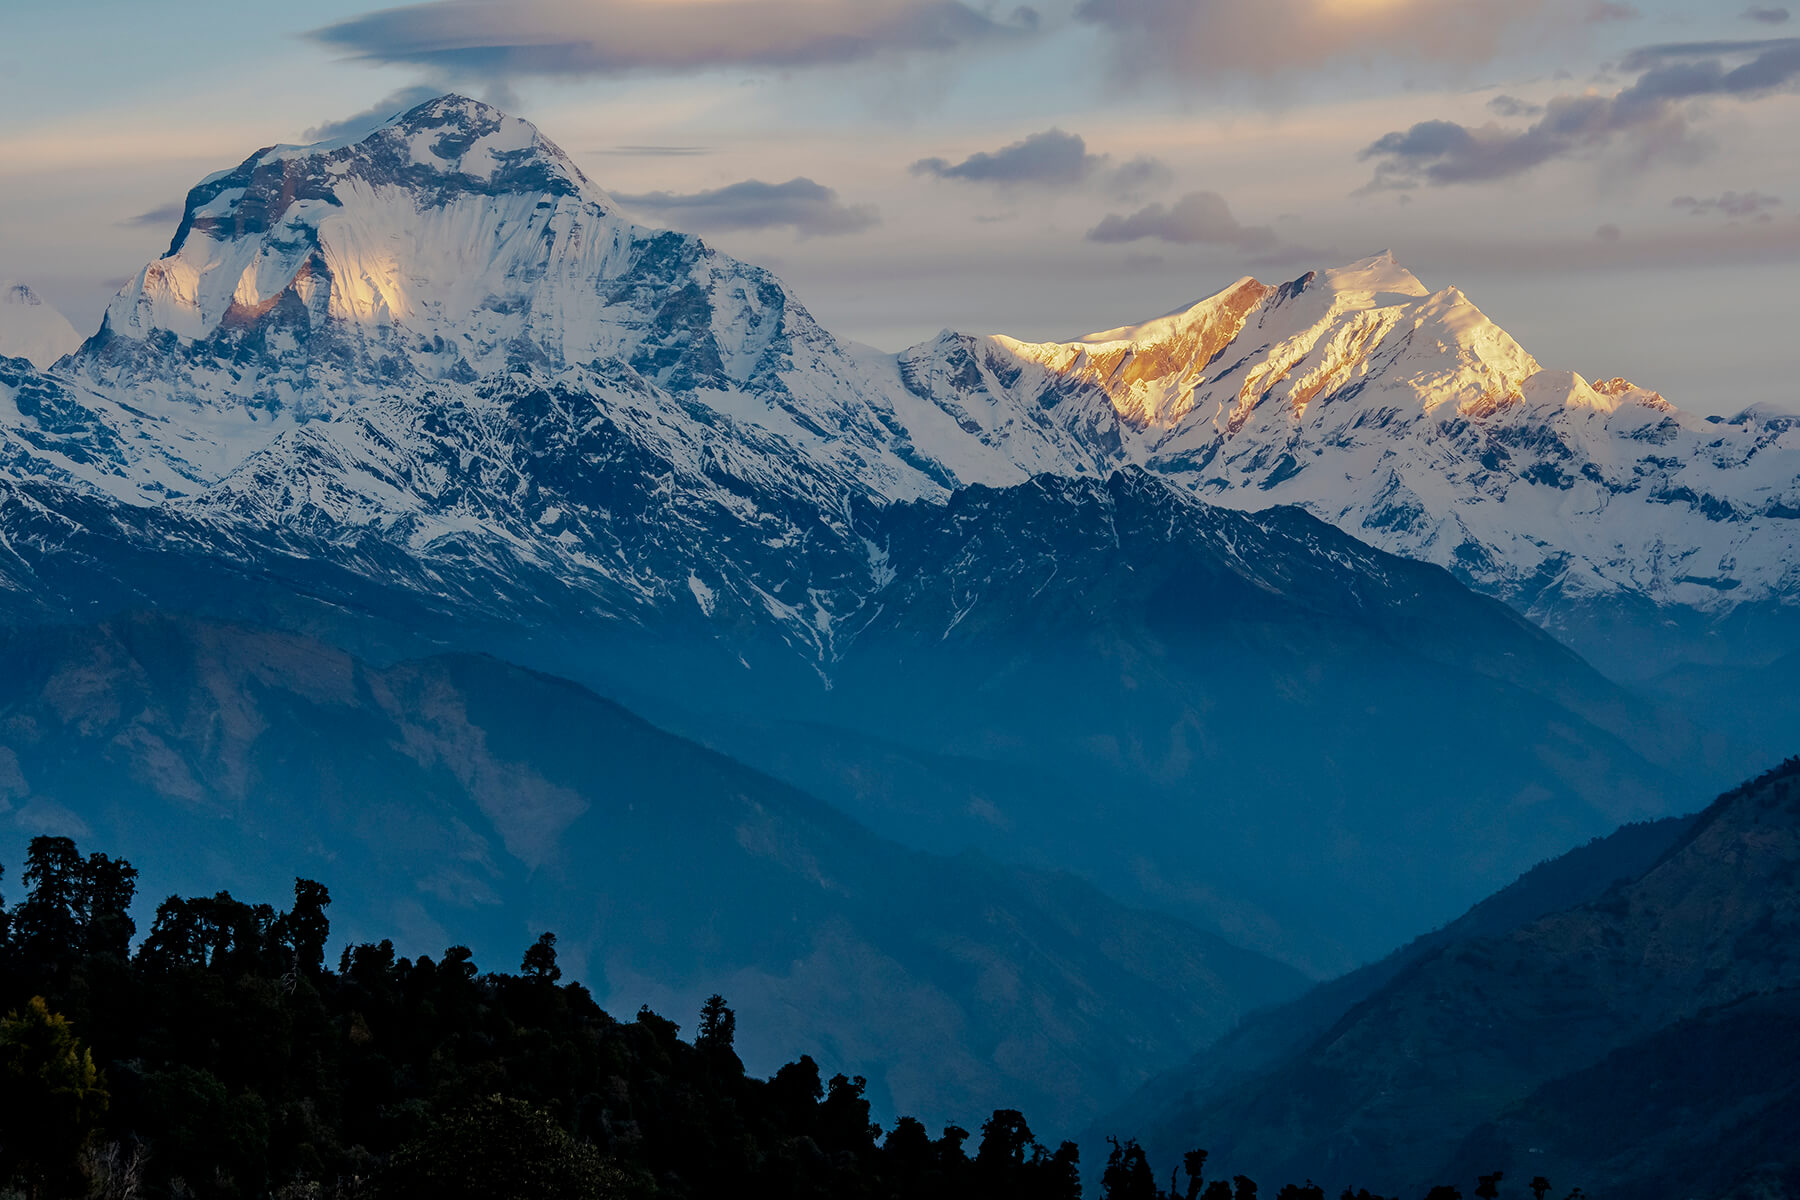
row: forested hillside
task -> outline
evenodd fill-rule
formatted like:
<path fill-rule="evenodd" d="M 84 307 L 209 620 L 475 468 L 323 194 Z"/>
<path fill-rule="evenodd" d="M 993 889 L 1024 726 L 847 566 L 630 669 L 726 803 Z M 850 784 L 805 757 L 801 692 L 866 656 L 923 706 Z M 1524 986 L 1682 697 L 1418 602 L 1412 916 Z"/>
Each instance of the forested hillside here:
<path fill-rule="evenodd" d="M 297 879 L 286 911 L 221 894 L 164 900 L 141 938 L 131 914 L 138 873 L 126 860 L 81 851 L 67 837 L 34 839 L 22 874 L 29 893 L 0 917 L 0 1177 L 33 1199 L 84 1196 L 103 1200 L 265 1197 L 567 1197 L 1072 1198 L 1082 1195 L 1077 1145 L 1041 1145 L 1018 1110 L 997 1109 L 972 1132 L 953 1124 L 936 1133 L 904 1116 L 886 1131 L 873 1124 L 862 1079 L 833 1074 L 805 1055 L 763 1080 L 748 1076 L 734 1050 L 736 1016 L 720 996 L 706 1002 L 687 1041 L 676 1022 L 645 1009 L 624 1022 L 603 1012 L 580 982 L 563 982 L 552 932 L 525 948 L 517 973 L 483 972 L 463 946 L 415 959 L 396 957 L 391 941 L 345 946 L 331 961 L 328 888 Z M 1101 1193 L 1115 1200 L 1158 1200 L 1160 1175 L 1133 1141 L 1106 1146 Z M 1254 1200 L 1258 1187 L 1248 1178 L 1206 1180 L 1206 1155 L 1194 1151 L 1169 1178 L 1167 1197 Z M 1281 1200 L 1322 1200 L 1323 1191 L 1309 1184 L 1282 1188 Z"/>

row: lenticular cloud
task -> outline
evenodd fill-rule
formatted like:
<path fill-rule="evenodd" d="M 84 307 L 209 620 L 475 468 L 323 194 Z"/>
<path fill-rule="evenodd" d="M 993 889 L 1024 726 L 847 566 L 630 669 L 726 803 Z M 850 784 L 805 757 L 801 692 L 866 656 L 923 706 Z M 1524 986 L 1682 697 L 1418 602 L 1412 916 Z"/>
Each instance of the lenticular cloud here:
<path fill-rule="evenodd" d="M 315 30 L 312 39 L 361 59 L 428 66 L 456 77 L 501 77 L 518 75 L 601 76 L 647 71 L 684 72 L 720 67 L 796 68 L 859 61 L 891 53 L 950 51 L 977 42 L 1029 32 L 1037 25 L 1035 11 L 1021 7 L 1003 21 L 956 0 L 585 0 L 580 4 L 563 0 L 438 0 L 381 10 Z"/>

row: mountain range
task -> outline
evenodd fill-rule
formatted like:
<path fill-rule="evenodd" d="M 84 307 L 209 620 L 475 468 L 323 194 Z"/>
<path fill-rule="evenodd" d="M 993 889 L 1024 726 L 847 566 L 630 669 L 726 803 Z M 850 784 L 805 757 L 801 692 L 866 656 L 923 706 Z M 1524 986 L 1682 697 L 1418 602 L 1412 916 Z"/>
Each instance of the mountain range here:
<path fill-rule="evenodd" d="M 731 560 L 645 563 L 590 511 L 503 492 L 519 461 L 479 455 L 483 435 L 521 385 L 579 400 L 548 413 L 567 440 L 609 425 L 675 471 L 670 487 L 717 507 L 765 542 L 783 518 L 732 494 L 767 487 L 831 519 L 851 501 L 938 498 L 965 484 L 1008 485 L 1042 473 L 1093 476 L 1136 465 L 1211 503 L 1249 510 L 1294 503 L 1376 547 L 1437 564 L 1532 616 L 1609 669 L 1627 662 L 1626 614 L 1691 630 L 1714 660 L 1764 663 L 1795 646 L 1735 631 L 1788 629 L 1800 498 L 1793 418 L 1749 411 L 1729 420 L 1691 418 L 1643 387 L 1547 370 L 1453 287 L 1432 293 L 1388 254 L 1272 287 L 1248 278 L 1172 316 L 1059 344 L 952 333 L 889 357 L 832 338 L 779 279 L 681 234 L 641 228 L 531 125 L 464 98 L 446 97 L 411 110 L 361 140 L 267 149 L 192 189 L 168 251 L 119 292 L 97 333 L 54 372 L 58 409 L 107 445 L 59 446 L 57 422 L 19 414 L 7 432 L 40 452 L 31 468 L 119 499 L 175 506 L 211 518 L 372 533 L 421 558 L 455 554 L 473 522 L 569 576 L 609 615 L 698 601 L 681 564 L 723 604 L 773 618 L 801 651 L 828 660 L 829 630 L 860 597 L 822 593 L 819 608 L 770 591 Z M 434 470 L 451 451 L 492 476 L 472 495 L 468 477 Z M 868 557 L 843 527 L 833 551 Z"/>
<path fill-rule="evenodd" d="M 1382 955 L 1583 840 L 1687 810 L 1788 747 L 1800 710 L 1780 673 L 1800 647 L 1796 419 L 1766 412 L 1697 420 L 1643 387 L 1546 370 L 1454 288 L 1434 293 L 1386 254 L 1272 286 L 1249 278 L 1168 317 L 1060 343 L 952 333 L 893 355 L 835 339 L 780 279 L 685 234 L 641 226 L 527 121 L 448 95 L 353 138 L 263 149 L 191 189 L 168 250 L 118 292 L 95 335 L 59 357 L 0 357 L 0 626 L 10 627 L 4 820 L 104 830 L 110 849 L 172 870 L 203 844 L 205 873 L 244 881 L 344 853 L 370 886 L 352 921 L 412 920 L 424 938 L 470 911 L 497 946 L 552 918 L 594 979 L 688 1003 L 726 974 L 780 1056 L 814 1044 L 863 1067 L 897 1108 L 943 1113 L 1022 1094 L 1060 1121 L 1084 1121 L 1260 1003 Z M 984 1005 L 1018 1024 L 1081 1013 L 1019 1043 Z M 875 980 L 918 1006 L 871 1010 Z M 909 933 L 877 928 L 895 912 L 932 913 Z M 616 787 L 653 816 L 595 805 Z M 778 908 L 799 923 L 781 936 L 759 927 Z M 805 972 L 814 1011 L 785 1009 Z M 597 921 L 596 897 L 633 919 Z M 1085 942 L 1136 947 L 1120 962 Z"/>

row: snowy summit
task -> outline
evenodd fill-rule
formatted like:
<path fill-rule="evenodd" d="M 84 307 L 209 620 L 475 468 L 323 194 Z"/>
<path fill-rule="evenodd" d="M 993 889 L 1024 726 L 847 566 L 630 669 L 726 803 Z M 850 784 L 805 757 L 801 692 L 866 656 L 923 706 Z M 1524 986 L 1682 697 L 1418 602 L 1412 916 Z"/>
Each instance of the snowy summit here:
<path fill-rule="evenodd" d="M 81 338 L 69 321 L 57 310 L 44 302 L 27 285 L 0 281 L 0 356 L 23 358 L 39 368 L 46 368 L 79 346 Z"/>

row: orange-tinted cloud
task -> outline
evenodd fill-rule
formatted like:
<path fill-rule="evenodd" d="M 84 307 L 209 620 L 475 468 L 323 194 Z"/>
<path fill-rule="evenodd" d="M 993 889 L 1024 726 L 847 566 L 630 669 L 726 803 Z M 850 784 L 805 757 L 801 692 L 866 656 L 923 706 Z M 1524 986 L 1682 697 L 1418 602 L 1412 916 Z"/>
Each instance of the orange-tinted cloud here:
<path fill-rule="evenodd" d="M 1491 58 L 1509 31 L 1537 16 L 1547 0 L 1081 0 L 1077 19 L 1113 32 L 1123 38 L 1123 51 L 1135 70 L 1150 65 L 1184 73 L 1224 71 L 1266 73 L 1358 57 L 1426 57 L 1466 62 Z"/>

